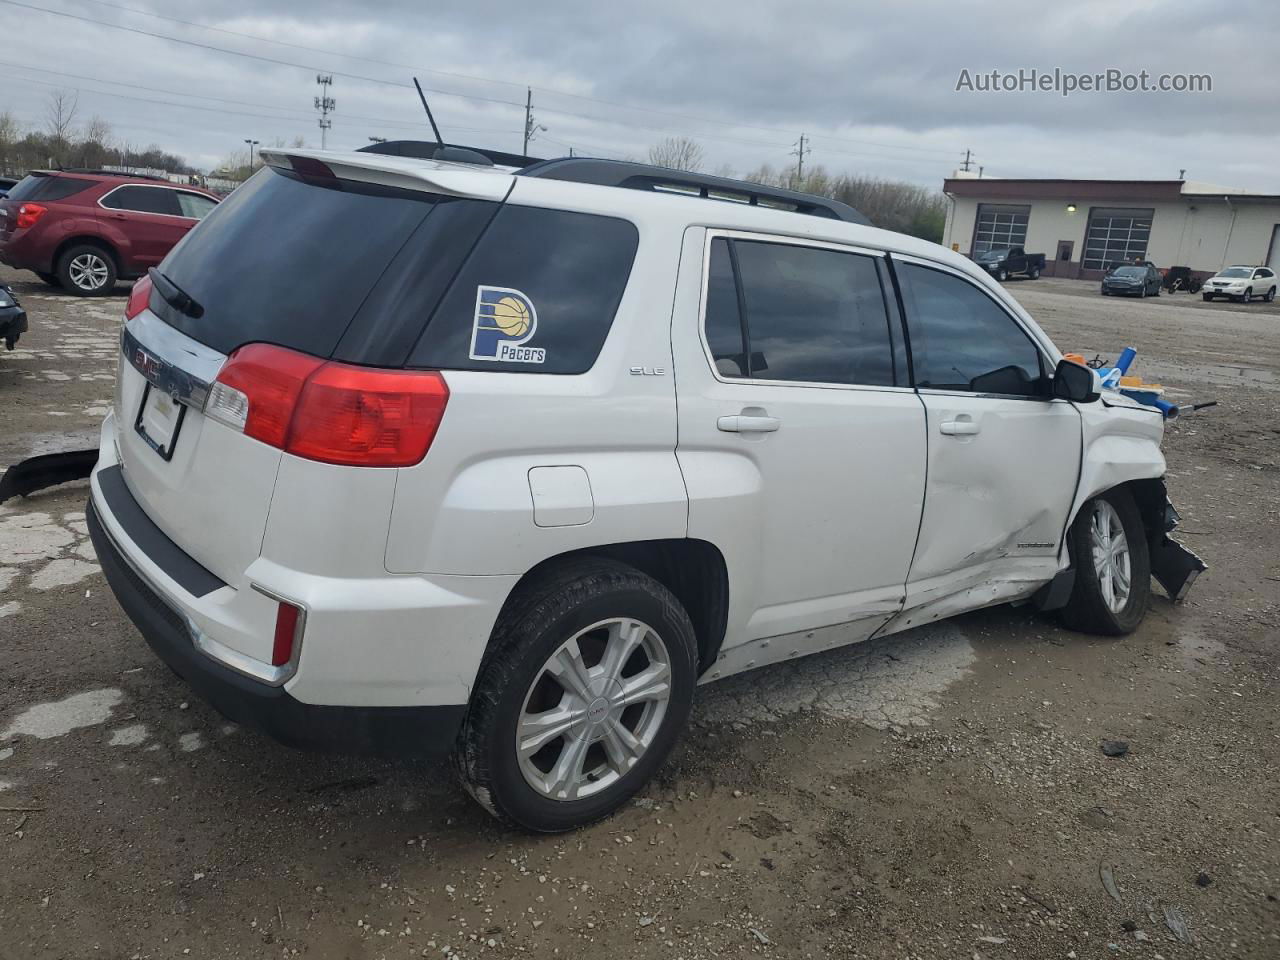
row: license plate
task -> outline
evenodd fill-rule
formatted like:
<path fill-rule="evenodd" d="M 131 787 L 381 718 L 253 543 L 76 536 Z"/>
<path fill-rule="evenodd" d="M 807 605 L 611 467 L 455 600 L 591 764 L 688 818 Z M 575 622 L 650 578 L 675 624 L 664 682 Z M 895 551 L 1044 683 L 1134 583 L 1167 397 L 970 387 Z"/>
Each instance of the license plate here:
<path fill-rule="evenodd" d="M 175 444 L 186 412 L 186 407 L 178 403 L 168 395 L 147 384 L 135 423 L 135 430 L 147 443 L 154 450 L 166 461 L 172 458 Z"/>

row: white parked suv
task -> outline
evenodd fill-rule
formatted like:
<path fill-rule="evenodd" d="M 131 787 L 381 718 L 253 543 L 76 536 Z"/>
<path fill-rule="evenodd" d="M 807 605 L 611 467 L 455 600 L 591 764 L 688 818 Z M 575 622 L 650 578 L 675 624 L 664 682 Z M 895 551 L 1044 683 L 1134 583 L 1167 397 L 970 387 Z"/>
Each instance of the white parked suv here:
<path fill-rule="evenodd" d="M 633 164 L 569 158 L 513 169 L 369 154 L 264 150 L 267 166 L 192 231 L 130 296 L 114 408 L 103 425 L 88 514 L 95 545 L 114 594 L 156 653 L 222 713 L 295 745 L 349 751 L 452 753 L 468 791 L 493 814 L 533 831 L 566 830 L 608 814 L 649 780 L 682 732 L 700 683 L 1004 602 L 1031 602 L 1087 632 L 1126 634 L 1144 617 L 1153 573 L 1177 599 L 1204 566 L 1167 536 L 1177 518 L 1165 496 L 1160 412 L 1099 388 L 1095 372 L 1069 362 L 1014 300 L 970 261 L 935 244 L 874 228 L 848 206 L 819 198 Z"/>
<path fill-rule="evenodd" d="M 1246 303 L 1256 299 L 1261 299 L 1268 303 L 1274 301 L 1277 291 L 1277 277 L 1275 272 L 1268 267 L 1235 265 L 1225 268 L 1217 274 L 1205 281 L 1202 287 L 1202 298 L 1208 301 L 1220 296 Z"/>

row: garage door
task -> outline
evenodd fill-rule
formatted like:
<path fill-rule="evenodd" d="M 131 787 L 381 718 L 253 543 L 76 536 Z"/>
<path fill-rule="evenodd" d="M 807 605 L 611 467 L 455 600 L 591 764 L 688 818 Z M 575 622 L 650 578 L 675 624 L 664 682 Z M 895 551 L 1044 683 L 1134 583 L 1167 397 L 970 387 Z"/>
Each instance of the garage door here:
<path fill-rule="evenodd" d="M 1082 262 L 1084 270 L 1108 270 L 1117 264 L 1139 262 L 1146 259 L 1154 209 L 1121 209 L 1095 208 L 1091 213 Z"/>
<path fill-rule="evenodd" d="M 1026 236 L 1030 209 L 1030 205 L 1011 205 L 979 204 L 972 251 L 975 255 L 990 249 L 1024 245 Z"/>

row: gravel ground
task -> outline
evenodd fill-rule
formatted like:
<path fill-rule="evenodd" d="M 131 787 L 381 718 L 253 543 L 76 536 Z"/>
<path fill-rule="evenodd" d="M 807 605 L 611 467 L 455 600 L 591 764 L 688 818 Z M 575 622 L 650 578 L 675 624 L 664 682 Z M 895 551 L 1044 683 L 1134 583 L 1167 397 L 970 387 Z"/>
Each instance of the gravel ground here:
<path fill-rule="evenodd" d="M 1171 425 L 1166 444 L 1172 493 L 1184 516 L 1184 539 L 1212 565 L 1181 607 L 1159 598 L 1135 635 L 1115 641 L 1076 635 L 1024 609 L 1001 608 L 702 688 L 693 728 L 658 780 L 614 819 L 567 837 L 532 837 L 501 831 L 455 787 L 445 766 L 299 755 L 220 719 L 153 658 L 110 598 L 84 534 L 82 483 L 0 507 L 0 958 L 318 957 L 323 958 L 493 957 L 1080 958 L 1280 957 L 1280 692 L 1275 645 L 1280 610 L 1280 311 L 1270 306 L 1207 305 L 1188 296 L 1136 301 L 1098 298 L 1094 284 L 1047 279 L 1009 287 L 1065 349 L 1111 357 L 1126 343 L 1139 348 L 1139 370 L 1188 400 L 1219 399 L 1219 407 Z M 85 446 L 109 402 L 122 297 L 85 302 L 50 291 L 29 275 L 2 272 L 28 307 L 32 328 L 15 353 L 0 353 L 0 466 L 37 452 Z M 1127 756 L 1105 757 L 1101 743 L 1127 740 Z"/>

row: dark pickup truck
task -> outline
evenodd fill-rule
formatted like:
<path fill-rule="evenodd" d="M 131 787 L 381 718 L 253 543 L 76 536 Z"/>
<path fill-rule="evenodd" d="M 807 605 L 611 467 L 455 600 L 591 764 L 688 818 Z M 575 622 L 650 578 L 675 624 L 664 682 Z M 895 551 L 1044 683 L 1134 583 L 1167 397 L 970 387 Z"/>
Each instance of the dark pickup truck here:
<path fill-rule="evenodd" d="M 1046 258 L 1044 254 L 1027 254 L 1021 246 L 992 248 L 976 254 L 973 258 L 980 266 L 987 270 L 999 281 L 1003 281 L 1012 276 L 1021 275 L 1031 279 L 1037 279 L 1044 267 Z"/>

